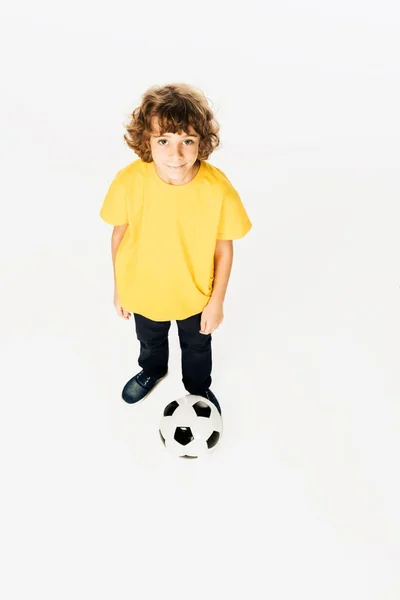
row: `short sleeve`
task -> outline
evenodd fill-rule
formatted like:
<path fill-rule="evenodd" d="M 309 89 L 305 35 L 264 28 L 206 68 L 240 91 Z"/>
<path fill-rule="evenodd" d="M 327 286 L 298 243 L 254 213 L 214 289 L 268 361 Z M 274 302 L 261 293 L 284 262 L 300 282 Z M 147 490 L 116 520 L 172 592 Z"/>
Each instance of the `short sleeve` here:
<path fill-rule="evenodd" d="M 224 239 L 228 240 L 241 238 L 247 234 L 251 228 L 252 224 L 249 218 L 238 193 L 231 183 L 227 183 L 224 192 L 222 205 L 220 214 L 220 218 L 217 233 L 217 239 Z"/>
<path fill-rule="evenodd" d="M 107 223 L 115 226 L 128 224 L 127 201 L 127 194 L 126 185 L 123 181 L 122 173 L 118 171 L 111 184 L 104 199 L 100 212 L 100 217 Z"/>

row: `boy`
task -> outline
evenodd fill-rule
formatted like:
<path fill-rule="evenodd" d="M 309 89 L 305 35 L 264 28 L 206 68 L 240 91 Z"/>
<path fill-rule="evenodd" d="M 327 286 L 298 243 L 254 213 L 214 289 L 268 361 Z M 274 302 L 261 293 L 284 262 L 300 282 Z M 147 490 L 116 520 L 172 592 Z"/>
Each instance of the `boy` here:
<path fill-rule="evenodd" d="M 221 415 L 220 404 L 210 388 L 212 363 L 211 335 L 223 321 L 223 304 L 233 259 L 233 240 L 243 237 L 252 226 L 238 193 L 222 171 L 205 160 L 220 143 L 218 125 L 203 93 L 185 84 L 152 86 L 142 97 L 141 105 L 133 111 L 124 139 L 139 157 L 116 174 L 108 190 L 100 212 L 101 219 L 114 226 L 112 237 L 112 256 L 114 275 L 114 305 L 118 315 L 128 320 L 134 314 L 137 339 L 141 342 L 138 363 L 142 370 L 127 382 L 122 391 L 122 398 L 130 404 L 143 400 L 167 374 L 169 353 L 168 336 L 171 320 L 176 320 L 181 350 L 182 381 L 188 393 L 202 396 L 214 403 Z"/>

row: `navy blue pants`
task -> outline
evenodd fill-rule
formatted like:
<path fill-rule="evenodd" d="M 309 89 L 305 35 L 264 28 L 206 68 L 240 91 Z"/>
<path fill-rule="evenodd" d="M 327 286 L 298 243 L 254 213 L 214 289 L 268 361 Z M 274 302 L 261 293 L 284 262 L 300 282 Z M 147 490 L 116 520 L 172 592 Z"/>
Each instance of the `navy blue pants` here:
<path fill-rule="evenodd" d="M 211 334 L 200 334 L 201 312 L 182 320 L 176 320 L 180 344 L 181 352 L 182 382 L 189 394 L 199 395 L 205 392 L 211 385 L 212 357 Z M 169 348 L 168 337 L 171 321 L 154 321 L 134 312 L 137 338 L 140 342 L 140 353 L 138 363 L 148 376 L 161 377 L 168 371 Z"/>

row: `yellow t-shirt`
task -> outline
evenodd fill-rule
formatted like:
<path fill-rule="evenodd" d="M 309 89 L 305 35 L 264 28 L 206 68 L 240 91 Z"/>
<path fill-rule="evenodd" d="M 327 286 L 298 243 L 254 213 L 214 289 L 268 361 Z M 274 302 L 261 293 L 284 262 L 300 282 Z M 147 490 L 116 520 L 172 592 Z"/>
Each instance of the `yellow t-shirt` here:
<path fill-rule="evenodd" d="M 116 285 L 122 307 L 128 311 L 140 314 L 155 321 L 181 320 L 201 312 L 210 300 L 214 277 L 214 254 L 217 239 L 235 239 L 243 237 L 252 227 L 239 195 L 222 170 L 202 160 L 199 170 L 190 182 L 180 185 L 167 184 L 157 173 L 154 162 L 146 163 L 139 158 L 118 172 L 112 181 L 102 205 L 100 216 L 104 221 L 112 225 L 128 225 L 117 251 L 115 262 L 115 273 Z"/>

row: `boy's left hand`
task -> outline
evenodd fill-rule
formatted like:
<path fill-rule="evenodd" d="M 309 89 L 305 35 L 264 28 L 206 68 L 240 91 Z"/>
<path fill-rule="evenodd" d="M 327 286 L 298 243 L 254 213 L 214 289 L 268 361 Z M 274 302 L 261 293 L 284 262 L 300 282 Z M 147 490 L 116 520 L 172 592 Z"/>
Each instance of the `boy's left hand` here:
<path fill-rule="evenodd" d="M 221 302 L 210 300 L 202 312 L 201 319 L 201 326 L 200 333 L 205 334 L 212 334 L 218 327 L 222 322 L 224 318 L 223 311 L 223 303 Z"/>

